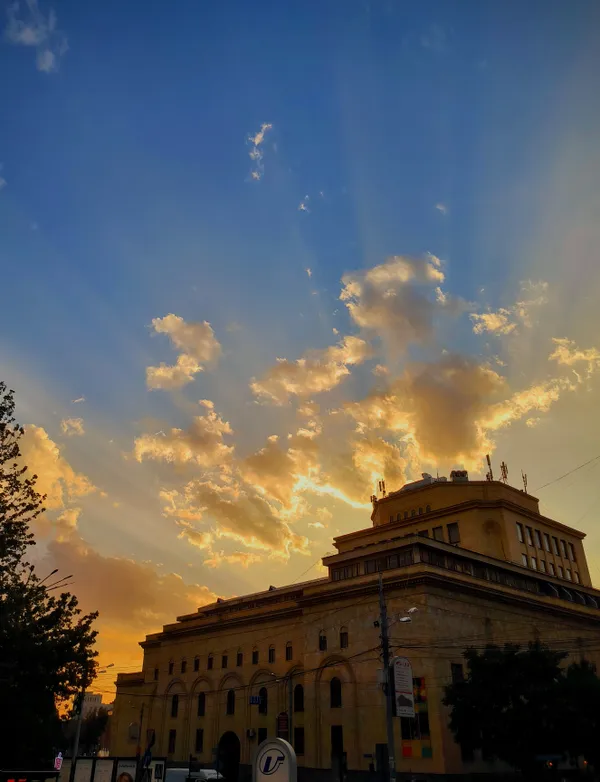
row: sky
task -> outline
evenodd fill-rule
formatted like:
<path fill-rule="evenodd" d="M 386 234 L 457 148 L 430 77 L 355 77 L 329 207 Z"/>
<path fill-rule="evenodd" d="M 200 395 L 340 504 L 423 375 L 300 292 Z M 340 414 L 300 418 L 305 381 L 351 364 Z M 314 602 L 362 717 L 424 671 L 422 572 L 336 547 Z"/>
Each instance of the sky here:
<path fill-rule="evenodd" d="M 26 426 L 22 460 L 38 475 L 48 511 L 35 524 L 40 575 L 59 567 L 86 611 L 98 609 L 100 664 L 115 666 L 97 685 L 109 698 L 114 671 L 139 669 L 142 637 L 219 596 L 227 597 L 324 575 L 319 559 L 333 549 L 332 537 L 370 526 L 371 497 L 380 478 L 391 491 L 427 472 L 466 468 L 473 478 L 483 478 L 485 454 L 508 465 L 510 483 L 520 488 L 522 470 L 544 513 L 585 531 L 591 577 L 600 585 L 598 405 L 600 401 L 600 166 L 599 127 L 600 9 L 593 0 L 439 0 L 317 0 L 294 4 L 258 1 L 145 3 L 21 0 L 0 5 L 0 271 L 0 376 L 16 394 L 18 419 Z"/>

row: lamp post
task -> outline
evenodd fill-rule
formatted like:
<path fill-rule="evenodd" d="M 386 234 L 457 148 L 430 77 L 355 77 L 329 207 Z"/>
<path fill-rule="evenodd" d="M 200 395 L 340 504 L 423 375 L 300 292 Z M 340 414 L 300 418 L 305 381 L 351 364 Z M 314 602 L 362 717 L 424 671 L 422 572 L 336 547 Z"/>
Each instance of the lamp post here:
<path fill-rule="evenodd" d="M 76 759 L 79 749 L 80 734 L 83 716 L 83 704 L 85 693 L 85 685 L 76 698 L 76 704 L 78 700 L 78 712 L 75 736 L 73 744 L 72 761 L 72 773 L 74 773 Z M 97 673 L 99 674 L 106 673 L 108 668 L 114 667 L 114 663 L 111 663 Z"/>

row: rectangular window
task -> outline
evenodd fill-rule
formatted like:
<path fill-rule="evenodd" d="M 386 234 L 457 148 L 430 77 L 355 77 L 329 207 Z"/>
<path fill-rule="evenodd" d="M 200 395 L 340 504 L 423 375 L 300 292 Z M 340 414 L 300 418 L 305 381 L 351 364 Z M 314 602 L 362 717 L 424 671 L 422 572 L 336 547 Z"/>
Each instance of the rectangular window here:
<path fill-rule="evenodd" d="M 552 537 L 553 552 L 556 556 L 560 556 L 560 552 L 558 544 L 558 540 L 556 537 Z"/>
<path fill-rule="evenodd" d="M 187 667 L 187 662 L 186 660 L 182 660 L 181 665 L 181 673 L 184 674 L 186 673 Z"/>
<path fill-rule="evenodd" d="M 348 632 L 346 630 L 342 630 L 341 632 L 340 630 L 340 648 L 344 649 L 348 648 L 349 642 Z"/>
<path fill-rule="evenodd" d="M 261 726 L 258 730 L 258 742 L 259 746 L 263 741 L 266 741 L 267 737 L 267 728 Z"/>
<path fill-rule="evenodd" d="M 331 750 L 333 756 L 341 757 L 343 753 L 343 726 L 339 725 L 331 725 Z"/>
<path fill-rule="evenodd" d="M 568 544 L 569 552 L 569 558 L 574 562 L 576 562 L 575 550 L 573 544 L 569 542 Z"/>
<path fill-rule="evenodd" d="M 168 665 L 168 671 L 169 675 L 172 675 L 174 670 L 174 664 L 171 660 Z"/>
<path fill-rule="evenodd" d="M 416 716 L 418 724 L 419 738 L 430 738 L 430 728 L 429 723 L 428 712 L 424 711 L 419 711 Z"/>
<path fill-rule="evenodd" d="M 294 727 L 294 748 L 297 755 L 304 755 L 305 740 L 304 737 L 304 727 Z"/>
<path fill-rule="evenodd" d="M 453 684 L 464 681 L 464 672 L 462 663 L 451 663 L 451 679 Z"/>
<path fill-rule="evenodd" d="M 547 552 L 551 552 L 550 539 L 550 537 L 548 533 L 543 533 L 544 543 L 544 547 Z"/>
<path fill-rule="evenodd" d="M 423 530 L 418 532 L 418 536 L 428 538 L 429 536 L 429 531 L 427 530 Z"/>
<path fill-rule="evenodd" d="M 542 549 L 542 539 L 540 531 L 536 529 L 534 531 L 536 546 L 540 549 Z"/>
<path fill-rule="evenodd" d="M 565 573 L 567 580 L 572 581 L 572 577 L 571 570 L 566 568 Z"/>
<path fill-rule="evenodd" d="M 434 527 L 432 531 L 433 537 L 435 540 L 443 542 L 444 541 L 443 528 L 442 526 L 437 526 L 439 527 Z"/>
<path fill-rule="evenodd" d="M 243 654 L 242 652 L 238 652 L 236 658 L 236 663 L 237 667 L 241 667 L 243 664 Z"/>
<path fill-rule="evenodd" d="M 222 669 L 226 669 L 228 666 L 228 655 L 224 654 L 222 656 Z"/>
<path fill-rule="evenodd" d="M 204 732 L 202 728 L 197 728 L 195 736 L 195 752 L 199 753 L 203 753 L 203 732 Z"/>
<path fill-rule="evenodd" d="M 533 537 L 533 531 L 531 527 L 526 527 L 526 536 L 527 544 L 531 546 L 535 545 L 534 544 Z"/>
<path fill-rule="evenodd" d="M 259 661 L 259 654 L 258 650 L 253 650 L 252 653 L 252 663 L 253 665 L 257 665 Z"/>
<path fill-rule="evenodd" d="M 546 568 L 546 561 L 542 559 L 539 560 L 539 565 L 540 571 L 545 573 L 547 569 Z"/>
<path fill-rule="evenodd" d="M 158 681 L 159 675 L 159 670 L 160 669 L 156 668 L 154 670 L 154 681 Z"/>
<path fill-rule="evenodd" d="M 356 564 L 349 565 L 342 568 L 334 569 L 332 572 L 332 579 L 335 581 L 343 580 L 355 577 L 360 575 L 359 564 L 355 563 Z"/>
<path fill-rule="evenodd" d="M 459 526 L 458 522 L 454 522 L 447 525 L 448 540 L 450 544 L 456 544 L 460 543 L 460 537 Z"/>
<path fill-rule="evenodd" d="M 536 557 L 531 557 L 531 568 L 535 570 L 537 570 L 537 561 Z"/>
<path fill-rule="evenodd" d="M 198 694 L 197 707 L 197 717 L 205 717 L 206 701 L 206 695 L 203 691 Z"/>
<path fill-rule="evenodd" d="M 575 570 L 573 570 L 573 574 L 575 582 L 577 583 L 581 583 L 579 573 Z"/>
<path fill-rule="evenodd" d="M 528 565 L 528 557 L 526 554 L 522 554 L 522 564 L 527 567 Z"/>
<path fill-rule="evenodd" d="M 172 697 L 171 704 L 171 717 L 175 719 L 178 715 L 178 711 L 179 695 L 175 693 Z"/>
<path fill-rule="evenodd" d="M 554 576 L 556 575 L 556 573 L 555 566 L 553 562 L 548 562 L 549 573 Z"/>
<path fill-rule="evenodd" d="M 286 645 L 286 649 L 285 656 L 286 661 L 291 661 L 293 658 L 293 649 L 292 644 L 288 642 Z"/>
<path fill-rule="evenodd" d="M 558 565 L 557 568 L 558 575 L 560 578 L 564 578 L 564 572 L 562 566 Z"/>
<path fill-rule="evenodd" d="M 207 668 L 208 670 L 212 670 L 213 668 L 214 659 L 212 655 L 209 655 L 208 659 L 207 660 Z"/>
<path fill-rule="evenodd" d="M 523 525 L 519 523 L 516 523 L 517 533 L 518 538 L 519 542 L 523 543 L 525 542 L 524 538 L 524 534 Z"/>
<path fill-rule="evenodd" d="M 416 719 L 405 717 L 401 717 L 401 735 L 402 739 L 406 741 L 413 740 L 416 736 Z"/>
<path fill-rule="evenodd" d="M 565 540 L 561 539 L 560 541 L 562 554 L 563 558 L 568 559 L 568 554 L 567 545 Z"/>
<path fill-rule="evenodd" d="M 268 662 L 270 663 L 274 663 L 275 661 L 275 649 L 274 647 L 270 647 L 268 651 Z"/>
<path fill-rule="evenodd" d="M 327 649 L 327 638 L 324 634 L 320 633 L 319 636 L 319 651 L 326 651 Z"/>
<path fill-rule="evenodd" d="M 199 670 L 199 659 L 197 656 L 194 660 L 194 664 L 193 669 L 194 667 L 194 672 L 198 672 Z"/>
<path fill-rule="evenodd" d="M 174 754 L 176 745 L 176 730 L 172 728 L 169 732 L 168 743 L 168 754 Z"/>

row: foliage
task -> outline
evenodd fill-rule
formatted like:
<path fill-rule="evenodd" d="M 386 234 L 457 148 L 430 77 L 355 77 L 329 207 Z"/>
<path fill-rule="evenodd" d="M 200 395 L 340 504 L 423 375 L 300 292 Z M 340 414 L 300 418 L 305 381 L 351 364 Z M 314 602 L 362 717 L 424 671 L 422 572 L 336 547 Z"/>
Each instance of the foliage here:
<path fill-rule="evenodd" d="M 451 707 L 450 726 L 458 743 L 466 750 L 480 749 L 484 757 L 495 757 L 522 771 L 529 780 L 539 777 L 544 764 L 538 757 L 567 754 L 576 757 L 582 755 L 593 762 L 598 752 L 596 748 L 600 717 L 600 682 L 593 667 L 585 661 L 564 669 L 561 665 L 567 656 L 567 652 L 553 650 L 537 641 L 529 644 L 527 650 L 507 643 L 503 648 L 489 644 L 482 652 L 469 648 L 463 653 L 468 665 L 465 679 L 446 686 L 444 704 Z"/>
<path fill-rule="evenodd" d="M 86 716 L 82 722 L 80 742 L 83 751 L 90 753 L 96 748 L 100 740 L 106 729 L 109 718 L 108 711 L 103 708 L 99 708 Z"/>
<path fill-rule="evenodd" d="M 37 475 L 29 476 L 26 467 L 21 465 L 19 442 L 25 431 L 14 420 L 14 395 L 0 382 L 0 699 L 6 719 L 3 731 L 3 768 L 30 768 L 51 766 L 52 754 L 60 736 L 57 706 L 60 701 L 69 698 L 93 681 L 96 653 L 93 648 L 97 632 L 91 628 L 97 614 L 81 616 L 76 597 L 66 592 L 55 594 L 52 583 L 38 577 L 33 566 L 24 560 L 28 547 L 35 544 L 29 525 L 43 510 L 43 499 L 35 489 Z"/>

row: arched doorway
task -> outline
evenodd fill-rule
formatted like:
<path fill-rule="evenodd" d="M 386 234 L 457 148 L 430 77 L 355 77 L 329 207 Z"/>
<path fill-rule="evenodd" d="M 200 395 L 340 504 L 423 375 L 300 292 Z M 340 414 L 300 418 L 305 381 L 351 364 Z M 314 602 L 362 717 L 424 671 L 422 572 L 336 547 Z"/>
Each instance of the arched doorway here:
<path fill-rule="evenodd" d="M 234 732 L 228 730 L 221 738 L 218 745 L 217 766 L 218 770 L 228 782 L 238 782 L 240 758 L 240 740 Z"/>

